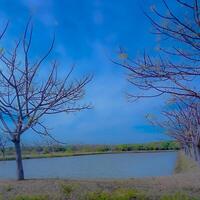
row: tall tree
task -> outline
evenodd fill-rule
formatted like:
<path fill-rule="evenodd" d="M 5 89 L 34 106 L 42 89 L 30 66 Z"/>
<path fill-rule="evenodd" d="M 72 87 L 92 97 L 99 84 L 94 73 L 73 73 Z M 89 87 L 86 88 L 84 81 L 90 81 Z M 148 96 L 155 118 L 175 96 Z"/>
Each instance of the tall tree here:
<path fill-rule="evenodd" d="M 163 11 L 158 11 L 155 6 L 152 6 L 153 15 L 145 13 L 145 14 L 153 26 L 154 32 L 160 39 L 160 46 L 157 52 L 149 54 L 145 52 L 139 59 L 131 59 L 125 51 L 121 50 L 120 53 L 120 58 L 123 58 L 123 61 L 113 61 L 117 64 L 127 69 L 129 73 L 128 80 L 134 87 L 140 88 L 142 93 L 136 94 L 130 94 L 130 97 L 134 98 L 149 97 L 156 97 L 165 94 L 171 94 L 181 98 L 192 97 L 200 99 L 200 86 L 199 88 L 200 80 L 200 0 L 195 0 L 187 1 L 177 0 L 173 1 L 173 7 L 171 8 L 165 0 L 162 0 L 164 8 L 160 9 Z"/>
<path fill-rule="evenodd" d="M 199 103 L 195 100 L 189 98 L 188 100 L 184 99 L 184 101 L 177 99 L 176 102 L 171 104 L 170 108 L 168 108 L 168 110 L 162 112 L 163 115 L 165 120 L 162 122 L 158 121 L 154 119 L 150 119 L 153 124 L 158 125 L 166 130 L 167 134 L 171 136 L 176 139 L 180 143 L 186 154 L 191 156 L 192 157 L 200 164 L 200 108 Z"/>
<path fill-rule="evenodd" d="M 79 101 L 85 96 L 85 87 L 91 80 L 91 76 L 87 75 L 81 79 L 77 79 L 73 80 L 71 76 L 74 69 L 73 67 L 65 74 L 59 74 L 58 65 L 57 61 L 53 61 L 48 65 L 45 64 L 46 69 L 45 76 L 40 76 L 41 69 L 43 69 L 44 63 L 50 54 L 53 48 L 55 39 L 54 39 L 46 53 L 37 60 L 33 61 L 30 59 L 33 28 L 31 21 L 29 21 L 26 26 L 24 32 L 23 37 L 17 41 L 13 49 L 9 50 L 3 48 L 0 55 L 0 112 L 0 120 L 2 133 L 4 133 L 14 144 L 16 152 L 17 172 L 17 176 L 18 180 L 24 180 L 24 174 L 21 149 L 21 136 L 29 130 L 32 130 L 32 133 L 36 133 L 42 135 L 52 137 L 48 131 L 47 127 L 43 122 L 46 116 L 65 112 L 66 113 L 77 112 L 91 107 L 89 105 L 79 104 Z M 7 26 L 6 27 L 0 36 L 5 35 Z"/>
<path fill-rule="evenodd" d="M 200 113 L 200 54 L 200 0 L 194 0 L 189 1 L 185 0 L 181 0 L 169 1 L 161 0 L 163 4 L 159 11 L 155 6 L 152 6 L 153 15 L 144 12 L 146 16 L 152 24 L 154 32 L 160 39 L 160 46 L 156 52 L 145 53 L 137 59 L 131 59 L 127 53 L 122 49 L 120 49 L 120 60 L 112 61 L 124 68 L 128 71 L 128 80 L 132 86 L 139 89 L 139 93 L 129 94 L 129 98 L 137 99 L 145 97 L 156 97 L 164 95 L 167 95 L 177 101 L 176 109 L 165 112 L 166 122 L 164 127 L 167 129 L 169 134 L 180 142 L 185 147 L 191 149 L 191 146 L 195 150 L 196 160 L 200 150 L 200 142 L 199 137 L 200 123 L 199 119 Z M 188 100 L 196 103 L 188 104 Z M 185 107 L 181 107 L 183 103 Z"/>

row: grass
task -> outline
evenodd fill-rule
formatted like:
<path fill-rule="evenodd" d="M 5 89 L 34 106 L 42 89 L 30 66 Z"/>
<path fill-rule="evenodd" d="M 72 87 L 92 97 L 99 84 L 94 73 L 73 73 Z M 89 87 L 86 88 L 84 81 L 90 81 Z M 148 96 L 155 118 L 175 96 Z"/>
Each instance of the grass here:
<path fill-rule="evenodd" d="M 198 171 L 199 169 L 199 167 L 195 161 L 188 157 L 184 155 L 185 154 L 181 151 L 180 151 L 177 158 L 175 169 L 175 173 L 184 173 L 192 171 L 195 172 L 193 171 Z"/>
<path fill-rule="evenodd" d="M 185 194 L 179 193 L 167 195 L 163 195 L 163 196 L 157 198 L 148 196 L 144 193 L 135 189 L 124 189 L 120 188 L 122 189 L 117 189 L 111 192 L 107 191 L 100 191 L 88 192 L 82 196 L 78 198 L 75 199 L 78 200 L 198 200 L 197 198 L 191 197 Z M 13 198 L 7 199 L 5 200 L 51 200 L 53 199 L 49 196 L 45 195 L 19 195 Z M 68 200 L 73 199 L 69 196 L 65 198 L 64 199 Z M 60 200 L 64 198 L 59 198 L 56 200 Z M 4 199 L 2 198 L 0 198 L 2 200 Z"/>
<path fill-rule="evenodd" d="M 199 199 L 193 197 L 189 197 L 188 195 L 181 193 L 172 194 L 168 195 L 164 195 L 160 197 L 154 198 L 156 197 L 151 197 L 147 195 L 143 192 L 139 191 L 135 189 L 124 189 L 120 188 L 122 189 L 117 189 L 111 192 L 107 191 L 98 191 L 88 192 L 75 200 L 197 200 Z M 51 196 L 45 195 L 19 195 L 18 196 L 8 199 L 5 200 L 52 200 Z M 61 197 L 60 199 L 59 197 L 55 200 L 67 199 L 65 200 L 75 199 L 68 196 L 63 198 Z M 3 197 L 2 199 L 0 195 L 0 200 L 3 200 Z"/>
<path fill-rule="evenodd" d="M 0 200 L 200 200 L 199 186 L 197 189 L 198 194 L 193 194 L 193 192 L 187 190 L 187 186 L 178 187 L 176 186 L 180 184 L 176 181 L 170 182 L 174 185 L 167 185 L 170 184 L 162 179 L 157 178 L 155 179 L 136 180 L 122 181 L 81 181 L 47 180 L 30 180 L 19 182 L 13 182 L 12 187 L 13 189 L 9 192 L 2 190 Z M 2 183 L 0 181 L 0 191 L 2 187 Z M 160 187 L 157 187 L 159 183 Z M 199 180 L 199 177 L 196 178 Z"/>
<path fill-rule="evenodd" d="M 47 196 L 43 195 L 23 195 L 21 196 L 22 195 L 15 197 L 10 200 L 49 200 L 51 199 Z"/>
<path fill-rule="evenodd" d="M 76 186 L 73 184 L 65 184 L 63 183 L 60 185 L 61 191 L 64 195 L 65 197 L 70 198 L 72 196 L 72 192 L 73 192 Z"/>
<path fill-rule="evenodd" d="M 12 191 L 13 187 L 10 185 L 5 185 L 4 188 L 6 192 L 8 192 Z"/>
<path fill-rule="evenodd" d="M 145 193 L 135 189 L 117 189 L 111 192 L 105 191 L 88 192 L 85 197 L 84 200 L 198 200 L 197 198 L 191 197 L 190 196 L 183 193 L 178 193 L 166 195 L 163 195 L 159 197 L 154 196 L 150 196 L 146 194 Z"/>
<path fill-rule="evenodd" d="M 197 200 L 199 199 L 192 197 L 187 196 L 189 195 L 178 193 L 177 193 L 173 195 L 164 195 L 163 198 L 162 196 L 160 200 Z"/>
<path fill-rule="evenodd" d="M 143 192 L 133 189 L 119 189 L 112 192 L 104 192 L 106 191 L 98 192 L 92 192 L 88 193 L 84 199 L 87 200 L 156 200 L 154 199 L 159 200 L 198 200 L 197 198 L 191 197 L 185 194 L 181 193 L 177 193 L 168 195 L 164 195 L 160 197 L 151 197 L 147 195 Z"/>
<path fill-rule="evenodd" d="M 119 189 L 112 192 L 100 191 L 102 192 L 90 192 L 86 194 L 85 199 L 86 200 L 134 200 L 132 199 L 139 200 L 148 200 L 148 197 L 147 197 L 142 193 L 137 190 L 133 189 Z"/>

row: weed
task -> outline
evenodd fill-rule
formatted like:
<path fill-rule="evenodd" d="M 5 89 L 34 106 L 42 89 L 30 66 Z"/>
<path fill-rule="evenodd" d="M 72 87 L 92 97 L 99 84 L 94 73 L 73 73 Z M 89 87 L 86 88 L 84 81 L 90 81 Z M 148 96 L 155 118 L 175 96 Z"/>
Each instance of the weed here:
<path fill-rule="evenodd" d="M 178 193 L 177 193 L 173 195 L 163 195 L 165 196 L 161 197 L 161 200 L 198 200 L 196 198 L 187 196 L 186 194 Z"/>
<path fill-rule="evenodd" d="M 49 198 L 49 197 L 45 195 L 46 196 L 42 195 L 25 195 L 21 196 L 18 196 L 11 200 L 48 200 Z"/>
<path fill-rule="evenodd" d="M 69 198 L 71 195 L 75 187 L 74 185 L 70 184 L 61 184 L 61 190 L 64 195 L 65 193 L 65 196 Z"/>
<path fill-rule="evenodd" d="M 104 191 L 96 192 L 91 192 L 87 193 L 86 198 L 84 199 L 89 200 L 134 200 L 148 200 L 148 198 L 142 193 L 136 190 L 130 189 L 119 189 L 112 192 L 112 193 Z"/>
<path fill-rule="evenodd" d="M 8 192 L 12 191 L 13 189 L 14 188 L 10 185 L 5 185 L 7 186 L 4 186 L 5 191 Z"/>

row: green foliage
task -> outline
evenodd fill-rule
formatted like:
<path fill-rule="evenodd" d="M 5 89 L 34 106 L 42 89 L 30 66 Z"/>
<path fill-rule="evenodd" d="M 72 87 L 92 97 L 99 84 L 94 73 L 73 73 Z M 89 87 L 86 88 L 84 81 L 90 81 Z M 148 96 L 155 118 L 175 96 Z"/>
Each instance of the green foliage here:
<path fill-rule="evenodd" d="M 143 193 L 137 190 L 133 189 L 118 189 L 112 192 L 103 191 L 95 192 L 88 192 L 85 197 L 84 200 L 151 200 L 153 199 L 147 196 Z M 165 195 L 157 199 L 160 200 L 197 200 L 196 198 L 187 196 L 186 194 L 178 193 L 175 194 Z"/>
<path fill-rule="evenodd" d="M 96 148 L 96 151 L 99 152 L 107 152 L 112 150 L 111 147 L 107 146 L 100 146 Z"/>
<path fill-rule="evenodd" d="M 12 199 L 13 200 L 47 200 L 50 198 L 48 196 L 42 195 L 34 195 L 36 196 L 30 195 L 25 195 L 21 196 L 22 195 L 18 196 Z"/>
<path fill-rule="evenodd" d="M 46 157 L 55 157 L 71 155 L 77 154 L 98 153 L 113 152 L 117 152 L 138 151 L 146 151 L 167 150 L 178 150 L 180 149 L 180 145 L 175 141 L 164 141 L 160 142 L 156 142 L 141 144 L 132 144 L 110 145 L 71 145 L 65 146 L 61 145 L 39 146 L 23 146 L 22 151 L 23 157 L 27 159 L 27 158 Z M 11 147 L 7 147 L 5 152 L 7 161 L 8 160 L 10 160 L 14 159 L 15 153 L 15 149 Z M 4 159 L 1 155 L 0 160 Z"/>
<path fill-rule="evenodd" d="M 177 193 L 173 195 L 164 195 L 162 198 L 161 196 L 161 200 L 198 200 L 196 198 L 187 196 L 186 194 Z"/>
<path fill-rule="evenodd" d="M 7 185 L 5 186 L 4 187 L 5 191 L 8 192 L 12 191 L 13 187 L 11 185 Z"/>
<path fill-rule="evenodd" d="M 157 142 L 142 144 L 126 144 L 114 146 L 114 150 L 119 151 L 137 151 L 144 150 L 142 151 L 151 150 L 179 150 L 180 148 L 179 144 L 177 142 L 173 141 L 166 141 L 162 142 Z"/>
<path fill-rule="evenodd" d="M 64 183 L 60 185 L 61 190 L 62 192 L 65 196 L 65 197 L 69 198 L 72 194 L 73 190 L 74 192 L 75 186 L 76 185 L 68 184 L 64 184 Z"/>
<path fill-rule="evenodd" d="M 45 154 L 51 153 L 51 149 L 48 147 L 44 147 L 43 152 Z"/>
<path fill-rule="evenodd" d="M 113 193 L 104 191 L 98 192 L 90 192 L 86 194 L 85 200 L 134 200 L 132 199 L 139 200 L 148 200 L 148 198 L 142 193 L 136 190 L 130 189 L 119 189 L 114 191 L 112 192 Z"/>
<path fill-rule="evenodd" d="M 86 195 L 85 200 L 109 200 L 110 198 L 110 194 L 107 192 L 88 192 Z"/>

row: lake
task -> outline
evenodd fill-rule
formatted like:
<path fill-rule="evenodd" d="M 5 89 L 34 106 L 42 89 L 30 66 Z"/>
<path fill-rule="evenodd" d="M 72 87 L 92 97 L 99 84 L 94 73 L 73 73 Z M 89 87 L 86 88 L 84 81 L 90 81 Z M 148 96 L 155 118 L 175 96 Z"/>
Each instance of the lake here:
<path fill-rule="evenodd" d="M 90 155 L 68 157 L 48 158 L 23 160 L 25 174 L 25 178 L 58 178 L 81 179 L 118 179 L 137 178 L 157 176 L 165 176 L 172 175 L 173 173 L 177 157 L 177 152 L 160 152 L 156 153 L 126 153 L 112 154 Z M 0 161 L 0 179 L 16 179 L 16 165 L 15 161 Z"/>

